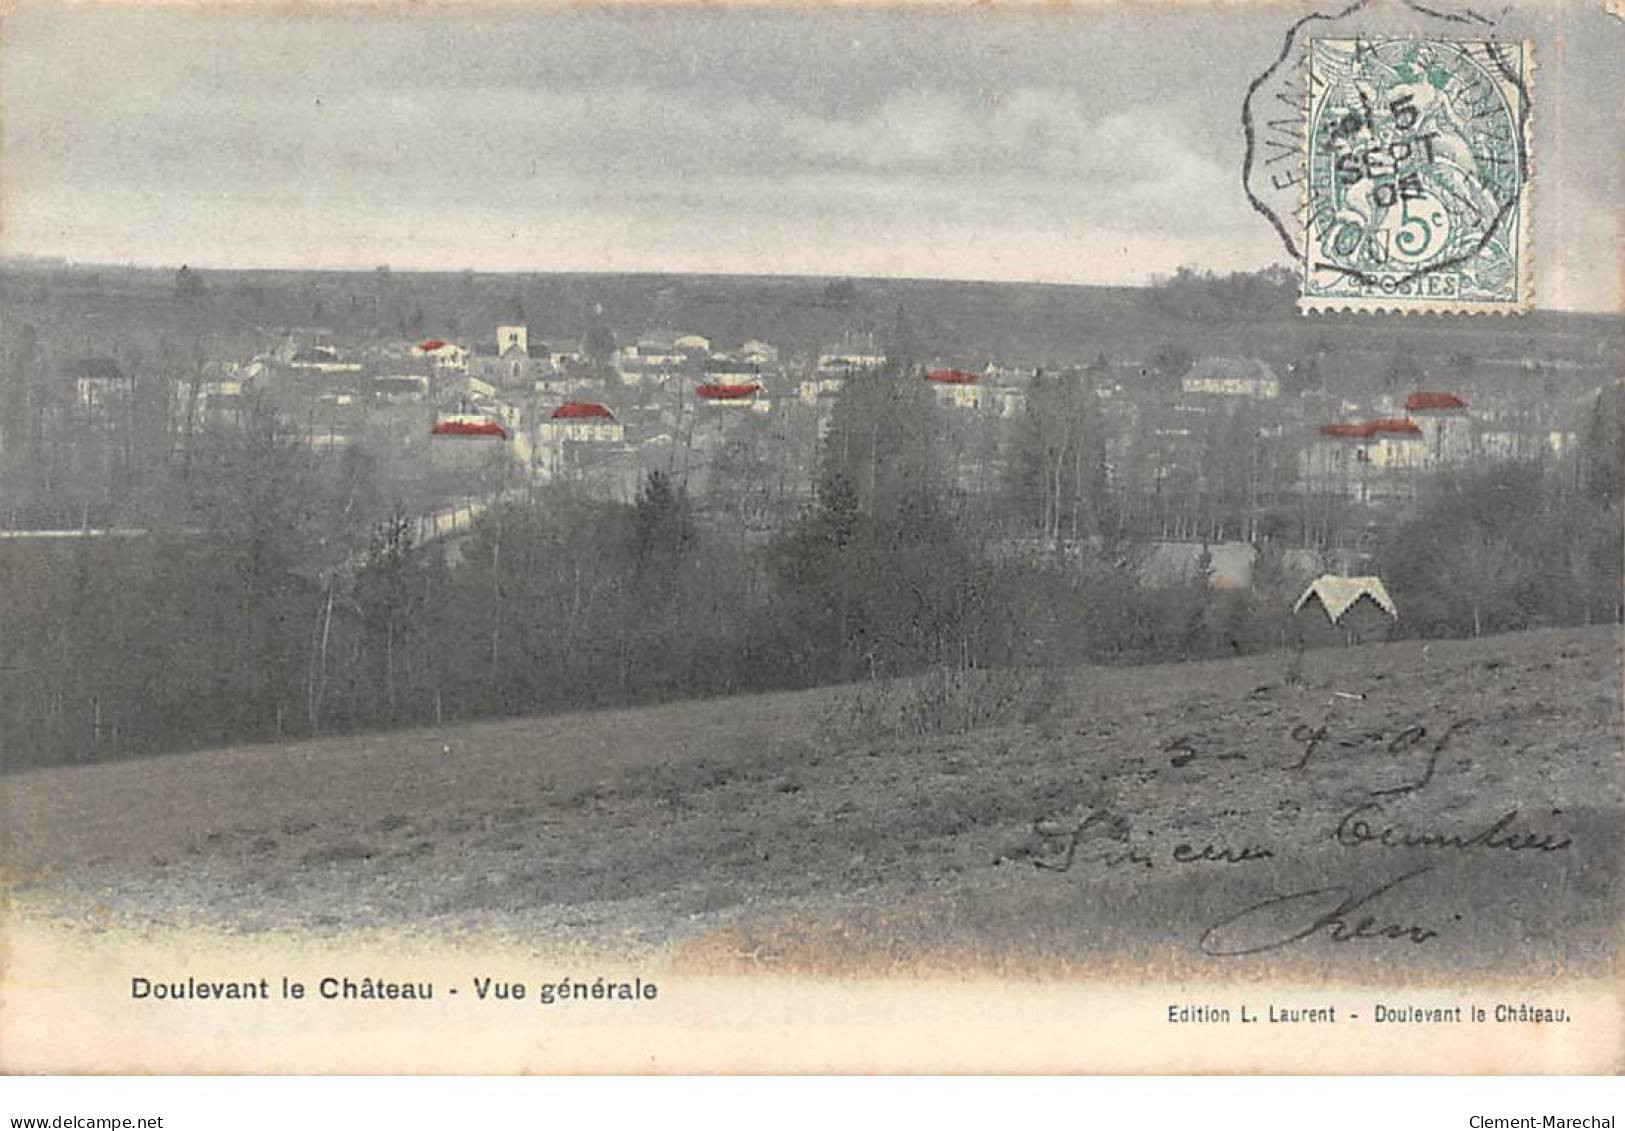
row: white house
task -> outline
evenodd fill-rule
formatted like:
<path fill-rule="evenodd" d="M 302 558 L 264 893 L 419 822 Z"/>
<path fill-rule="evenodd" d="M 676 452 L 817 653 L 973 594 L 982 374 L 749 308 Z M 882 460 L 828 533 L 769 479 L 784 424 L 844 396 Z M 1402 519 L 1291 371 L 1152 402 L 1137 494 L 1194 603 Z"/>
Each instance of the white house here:
<path fill-rule="evenodd" d="M 741 360 L 749 361 L 763 367 L 769 367 L 778 365 L 780 355 L 778 348 L 759 340 L 754 339 L 744 342 L 739 349 L 735 352 L 735 356 Z"/>
<path fill-rule="evenodd" d="M 1421 430 L 1428 463 L 1435 466 L 1461 464 L 1473 458 L 1476 447 L 1473 422 L 1469 414 L 1468 403 L 1451 393 L 1416 391 L 1406 398 L 1405 411 Z"/>
<path fill-rule="evenodd" d="M 541 344 L 554 368 L 562 370 L 569 366 L 583 364 L 587 360 L 584 347 L 581 342 L 549 342 Z"/>
<path fill-rule="evenodd" d="M 416 403 L 427 399 L 430 389 L 429 377 L 418 374 L 384 374 L 372 377 L 371 390 L 375 399 L 385 403 Z"/>
<path fill-rule="evenodd" d="M 632 362 L 645 368 L 668 366 L 680 366 L 686 361 L 687 353 L 674 342 L 656 339 L 646 339 L 621 348 L 620 355 L 622 360 Z"/>
<path fill-rule="evenodd" d="M 459 372 L 466 372 L 468 367 L 467 357 L 469 352 L 461 346 L 439 339 L 430 338 L 418 343 L 411 348 L 410 354 L 415 357 L 427 357 L 437 369 Z"/>
<path fill-rule="evenodd" d="M 68 366 L 67 376 L 73 383 L 76 401 L 81 407 L 96 408 L 129 395 L 132 382 L 112 359 L 104 357 L 90 357 L 75 361 Z"/>
<path fill-rule="evenodd" d="M 571 364 L 560 371 L 538 377 L 533 384 L 533 393 L 544 399 L 571 399 L 582 393 L 601 392 L 606 382 L 600 375 Z"/>
<path fill-rule="evenodd" d="M 708 359 L 703 366 L 704 381 L 713 384 L 747 384 L 761 381 L 760 364 L 746 360 L 716 356 Z"/>
<path fill-rule="evenodd" d="M 801 382 L 797 387 L 797 396 L 803 404 L 810 406 L 816 405 L 820 400 L 826 400 L 837 396 L 844 386 L 844 378 L 827 374 Z"/>
<path fill-rule="evenodd" d="M 1272 369 L 1260 359 L 1213 357 L 1197 361 L 1181 383 L 1182 392 L 1188 395 L 1233 396 L 1267 399 L 1276 398 L 1279 393 L 1279 383 Z"/>
<path fill-rule="evenodd" d="M 887 360 L 884 355 L 869 353 L 852 352 L 848 353 L 832 353 L 819 355 L 817 367 L 820 372 L 835 375 L 846 375 L 858 372 L 870 371 L 882 368 Z"/>
<path fill-rule="evenodd" d="M 323 346 L 308 346 L 297 350 L 293 353 L 288 363 L 289 368 L 296 371 L 326 375 L 344 375 L 361 373 L 363 367 L 360 363 L 342 360 L 334 348 Z"/>

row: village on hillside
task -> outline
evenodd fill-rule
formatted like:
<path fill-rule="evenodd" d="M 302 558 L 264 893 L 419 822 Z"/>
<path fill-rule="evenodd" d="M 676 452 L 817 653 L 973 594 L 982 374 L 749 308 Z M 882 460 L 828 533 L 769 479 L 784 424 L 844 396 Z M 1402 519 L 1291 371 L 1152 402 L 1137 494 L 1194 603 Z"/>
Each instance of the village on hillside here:
<path fill-rule="evenodd" d="M 38 362 L 58 376 L 61 388 L 31 404 L 32 434 L 12 429 L 6 445 L 48 463 L 86 517 L 109 513 L 119 466 L 143 442 L 181 449 L 200 436 L 240 430 L 251 413 L 270 411 L 313 457 L 364 453 L 427 539 L 443 534 L 499 496 L 566 490 L 573 496 L 631 505 L 651 472 L 666 474 L 697 500 L 748 494 L 747 522 L 761 535 L 790 522 L 814 495 L 818 451 L 844 389 L 876 380 L 889 365 L 884 334 L 853 332 L 806 353 L 774 345 L 771 326 L 743 342 L 665 328 L 627 335 L 621 344 L 544 337 L 525 324 L 494 324 L 462 339 L 354 337 L 319 326 L 273 328 L 251 356 L 209 356 L 182 374 L 135 374 L 110 357 L 58 346 Z M 924 389 L 949 438 L 946 455 L 951 486 L 1012 546 L 1060 548 L 1099 532 L 1078 499 L 1092 491 L 1139 537 L 1159 544 L 1153 576 L 1193 565 L 1203 544 L 1214 559 L 1216 585 L 1246 587 L 1253 547 L 1273 539 L 1311 568 L 1354 568 L 1369 555 L 1371 525 L 1415 505 L 1440 478 L 1500 464 L 1558 459 L 1571 452 L 1597 413 L 1601 391 L 1618 385 L 1617 361 L 1503 357 L 1419 363 L 1397 351 L 1371 385 L 1352 389 L 1325 373 L 1337 359 L 1311 355 L 1286 363 L 1172 345 L 1147 358 L 1111 357 L 1107 340 L 1096 354 L 1033 363 L 965 353 L 933 355 L 927 341 L 893 364 Z M 1022 490 L 1041 496 L 1039 528 L 1019 522 Z M 1032 461 L 1047 466 L 1033 485 Z"/>
<path fill-rule="evenodd" d="M 117 288 L 73 274 L 5 280 L 23 298 L 0 343 L 7 399 L 0 421 L 0 550 L 12 623 L 44 662 L 8 672 L 7 727 L 27 759 L 102 758 L 193 743 L 877 679 L 929 671 L 1189 659 L 1411 635 L 1460 635 L 1617 618 L 1621 394 L 1619 338 L 1549 320 L 1538 335 L 1422 331 L 1400 341 L 1336 322 L 1306 328 L 1267 313 L 1280 287 L 1275 275 L 1185 279 L 1167 291 L 1026 293 L 997 287 L 740 280 L 687 285 L 709 301 L 683 307 L 670 280 L 557 281 L 562 308 L 527 317 L 514 299 L 480 299 L 469 280 L 415 282 L 413 304 L 474 293 L 437 322 L 416 308 L 398 318 L 288 319 L 309 292 L 303 280 L 233 282 L 186 270 Z M 404 279 L 320 278 L 310 315 L 330 314 L 335 287 L 401 292 Z M 162 658 L 170 683 L 158 693 L 124 661 L 135 652 Z M 153 617 L 169 617 L 174 635 L 152 637 Z M 1066 311 L 1098 330 L 1066 328 Z"/>

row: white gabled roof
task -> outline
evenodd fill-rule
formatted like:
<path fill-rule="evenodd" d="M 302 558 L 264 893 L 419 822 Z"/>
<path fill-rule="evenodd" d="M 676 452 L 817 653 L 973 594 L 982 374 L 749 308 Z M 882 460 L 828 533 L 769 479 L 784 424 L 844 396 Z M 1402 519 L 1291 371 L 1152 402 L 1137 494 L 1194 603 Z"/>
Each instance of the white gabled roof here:
<path fill-rule="evenodd" d="M 1369 596 L 1375 603 L 1392 617 L 1398 618 L 1397 609 L 1381 580 L 1375 576 L 1352 577 L 1330 574 L 1325 574 L 1313 581 L 1306 589 L 1294 606 L 1293 613 L 1299 612 L 1312 597 L 1318 597 L 1331 623 L 1335 625 L 1347 611 L 1363 596 Z"/>

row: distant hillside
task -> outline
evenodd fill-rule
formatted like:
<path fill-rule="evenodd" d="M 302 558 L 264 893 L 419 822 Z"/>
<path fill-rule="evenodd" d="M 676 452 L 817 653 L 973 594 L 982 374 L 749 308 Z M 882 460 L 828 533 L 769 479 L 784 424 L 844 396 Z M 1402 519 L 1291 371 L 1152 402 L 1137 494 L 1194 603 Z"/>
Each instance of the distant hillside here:
<path fill-rule="evenodd" d="M 888 279 L 842 281 L 791 277 L 247 271 L 201 271 L 207 323 L 225 338 L 288 326 L 322 326 L 345 336 L 433 334 L 468 341 L 487 338 L 499 322 L 525 321 L 536 334 L 580 339 L 602 324 L 622 342 L 659 327 L 702 333 L 722 347 L 761 337 L 790 354 L 814 354 L 853 336 L 889 340 L 902 329 L 924 354 L 998 360 L 1010 364 L 1081 365 L 1102 354 L 1115 361 L 1142 361 L 1171 342 L 1204 354 L 1250 354 L 1283 362 L 1315 352 L 1385 359 L 1400 351 L 1415 358 L 1534 359 L 1616 369 L 1625 343 L 1625 316 L 1540 312 L 1522 318 L 1373 320 L 1351 315 L 1299 316 L 1286 295 L 1270 309 L 1211 310 L 1197 318 L 1157 289 Z M 12 319 L 66 327 L 103 353 L 144 340 L 153 350 L 188 326 L 172 272 L 148 269 L 26 266 L 0 266 L 0 298 Z"/>

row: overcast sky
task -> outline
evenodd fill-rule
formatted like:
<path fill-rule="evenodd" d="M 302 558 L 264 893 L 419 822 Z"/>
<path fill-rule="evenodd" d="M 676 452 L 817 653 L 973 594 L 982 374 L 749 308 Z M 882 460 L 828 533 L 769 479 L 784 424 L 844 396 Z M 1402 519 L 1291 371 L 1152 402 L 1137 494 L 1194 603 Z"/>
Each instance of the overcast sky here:
<path fill-rule="evenodd" d="M 1247 82 L 1270 61 L 1298 7 L 1141 10 L 1135 18 L 1105 12 L 567 11 L 390 6 L 352 9 L 45 6 L 26 2 L 0 23 L 0 214 L 8 253 L 156 264 L 780 273 L 1135 283 L 1186 264 L 1224 271 L 1282 262 L 1285 251 L 1240 193 L 1240 107 Z M 1536 253 L 1540 305 L 1613 310 L 1620 292 L 1618 67 L 1625 23 L 1574 2 L 1538 43 Z"/>

